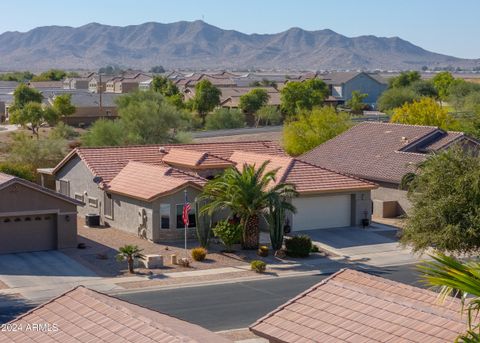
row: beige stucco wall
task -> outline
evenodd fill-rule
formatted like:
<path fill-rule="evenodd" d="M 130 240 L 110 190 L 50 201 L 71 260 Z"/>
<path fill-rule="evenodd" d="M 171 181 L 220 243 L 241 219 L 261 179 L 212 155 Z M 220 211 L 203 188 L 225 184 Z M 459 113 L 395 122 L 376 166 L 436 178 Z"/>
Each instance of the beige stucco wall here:
<path fill-rule="evenodd" d="M 403 190 L 398 189 L 397 185 L 382 184 L 378 189 L 372 191 L 372 198 L 374 205 L 374 216 L 379 217 L 384 217 L 383 208 L 383 202 L 388 202 L 393 201 L 397 202 L 397 210 L 395 216 L 399 216 L 408 213 L 412 206 L 408 198 L 408 192 Z M 392 216 L 389 210 L 387 216 Z"/>

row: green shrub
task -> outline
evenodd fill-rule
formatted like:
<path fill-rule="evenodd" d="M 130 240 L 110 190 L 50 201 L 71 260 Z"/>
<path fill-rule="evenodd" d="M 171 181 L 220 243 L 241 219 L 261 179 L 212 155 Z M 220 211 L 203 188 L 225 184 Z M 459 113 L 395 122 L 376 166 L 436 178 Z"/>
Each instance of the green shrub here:
<path fill-rule="evenodd" d="M 245 116 L 240 110 L 236 109 L 229 109 L 221 108 L 206 116 L 205 129 L 210 130 L 231 129 L 245 127 Z"/>
<path fill-rule="evenodd" d="M 193 260 L 198 261 L 204 261 L 206 257 L 207 253 L 207 250 L 201 247 L 197 247 L 197 248 L 192 249 L 191 253 Z"/>
<path fill-rule="evenodd" d="M 51 131 L 50 133 L 50 137 L 56 139 L 65 139 L 69 140 L 79 136 L 79 133 L 72 127 L 68 125 L 63 122 L 59 122 Z"/>
<path fill-rule="evenodd" d="M 35 180 L 35 174 L 30 165 L 22 164 L 17 164 L 6 162 L 2 163 L 0 163 L 0 172 L 15 176 L 26 180 L 34 182 Z"/>
<path fill-rule="evenodd" d="M 320 252 L 320 251 L 317 245 L 313 244 L 312 245 L 310 251 L 312 253 L 316 253 Z"/>
<path fill-rule="evenodd" d="M 285 240 L 285 244 L 288 255 L 292 257 L 308 257 L 312 248 L 312 242 L 309 236 L 305 235 L 298 235 Z"/>
<path fill-rule="evenodd" d="M 266 268 L 266 263 L 262 261 L 258 260 L 253 260 L 251 263 L 251 270 L 252 270 L 258 273 L 262 273 L 265 272 Z"/>
<path fill-rule="evenodd" d="M 213 229 L 214 234 L 221 239 L 226 248 L 226 251 L 232 251 L 232 245 L 236 243 L 241 239 L 242 231 L 240 225 L 231 223 L 226 220 L 222 220 L 224 221 L 219 221 Z"/>

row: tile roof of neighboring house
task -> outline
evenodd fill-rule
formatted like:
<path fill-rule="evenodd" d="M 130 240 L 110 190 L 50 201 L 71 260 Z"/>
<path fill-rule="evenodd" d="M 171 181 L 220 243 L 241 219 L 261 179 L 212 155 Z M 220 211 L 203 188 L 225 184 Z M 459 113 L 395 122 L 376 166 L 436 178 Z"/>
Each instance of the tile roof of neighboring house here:
<path fill-rule="evenodd" d="M 172 174 L 172 168 L 156 165 L 151 165 L 143 163 L 130 161 L 109 183 L 108 190 L 114 193 L 126 195 L 143 200 L 150 201 L 160 196 L 170 194 L 189 185 L 195 187 L 200 188 L 207 182 L 203 178 L 184 172 L 178 170 Z"/>
<path fill-rule="evenodd" d="M 184 149 L 177 147 L 173 147 L 165 151 L 169 152 L 163 157 L 162 162 L 172 165 L 187 167 L 194 169 L 219 168 L 225 168 L 234 164 L 227 159 L 221 158 L 210 153 L 200 151 Z"/>
<path fill-rule="evenodd" d="M 374 80 L 381 83 L 386 84 L 386 81 L 382 77 L 377 74 L 373 74 L 353 71 L 354 72 L 331 72 L 322 74 L 318 74 L 315 76 L 321 79 L 326 83 L 334 85 L 338 85 L 343 84 L 351 80 L 361 74 L 364 74 L 369 76 Z"/>
<path fill-rule="evenodd" d="M 57 88 L 63 88 L 63 81 L 32 81 L 28 82 L 28 84 L 30 87 L 37 88 L 46 88 L 50 89 Z"/>
<path fill-rule="evenodd" d="M 68 161 L 76 155 L 80 157 L 91 171 L 93 175 L 102 177 L 105 183 L 112 180 L 129 161 L 134 161 L 158 165 L 162 164 L 163 157 L 170 148 L 178 148 L 206 152 L 222 159 L 228 159 L 235 150 L 240 150 L 258 152 L 273 155 L 285 155 L 285 153 L 278 143 L 270 141 L 248 141 L 246 142 L 232 142 L 210 143 L 188 144 L 129 146 L 118 147 L 78 148 L 71 151 L 55 168 L 53 172 L 54 174 Z"/>
<path fill-rule="evenodd" d="M 268 171 L 278 169 L 276 182 L 284 182 L 294 184 L 297 191 L 301 194 L 308 194 L 343 191 L 375 189 L 377 186 L 373 183 L 347 175 L 337 173 L 332 171 L 294 158 L 282 156 L 270 156 L 263 154 L 239 151 L 235 151 L 229 159 L 237 163 L 237 168 L 245 163 L 254 164 L 258 167 L 265 161 L 271 161 L 266 169 Z"/>
<path fill-rule="evenodd" d="M 230 107 L 238 107 L 239 102 L 241 96 L 249 92 L 254 89 L 263 89 L 268 92 L 269 98 L 268 105 L 280 105 L 280 92 L 276 89 L 272 87 L 217 87 L 221 92 L 220 100 L 221 106 L 228 103 Z M 186 100 L 194 98 L 195 94 L 195 87 L 186 87 L 183 91 L 184 96 Z"/>
<path fill-rule="evenodd" d="M 385 279 L 349 269 L 343 269 L 304 292 L 251 325 L 250 330 L 256 334 L 276 342 L 353 342 L 357 343 L 378 342 L 427 342 L 431 343 L 450 342 L 467 329 L 466 318 L 461 315 L 461 304 L 459 299 L 450 298 L 443 304 L 439 304 L 438 293 Z"/>
<path fill-rule="evenodd" d="M 67 196 L 65 196 L 59 193 L 24 179 L 14 176 L 0 172 L 0 190 L 17 183 L 27 187 L 46 194 L 53 197 L 58 198 L 61 200 L 78 205 L 83 205 L 83 203 Z"/>
<path fill-rule="evenodd" d="M 87 91 L 84 92 L 73 92 L 71 97 L 71 101 L 74 106 L 79 107 L 100 107 L 100 93 L 91 93 Z M 116 107 L 115 99 L 122 94 L 102 93 L 102 107 Z"/>
<path fill-rule="evenodd" d="M 455 132 L 446 132 L 436 127 L 372 122 L 363 122 L 353 127 L 345 132 L 302 155 L 299 159 L 324 167 L 341 172 L 372 180 L 394 183 L 399 183 L 404 175 L 409 172 L 414 172 L 418 163 L 424 161 L 428 156 L 428 152 L 436 151 L 461 138 L 467 139 L 477 144 L 479 143 L 461 133 Z"/>
<path fill-rule="evenodd" d="M 156 342 L 183 343 L 227 343 L 231 341 L 201 327 L 162 313 L 157 312 L 80 286 L 59 296 L 44 304 L 37 307 L 9 323 L 25 328 L 29 325 L 37 324 L 48 325 L 51 330 L 28 330 L 6 331 L 0 332 L 0 343 L 57 342 L 133 342 L 152 343 Z M 56 326 L 57 330 L 52 326 Z"/>

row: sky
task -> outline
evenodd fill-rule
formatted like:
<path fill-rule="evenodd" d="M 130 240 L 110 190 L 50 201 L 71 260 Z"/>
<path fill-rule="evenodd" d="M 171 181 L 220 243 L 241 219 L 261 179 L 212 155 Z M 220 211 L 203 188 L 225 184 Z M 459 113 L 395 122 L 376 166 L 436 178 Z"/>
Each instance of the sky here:
<path fill-rule="evenodd" d="M 480 58 L 480 26 L 478 22 L 480 11 L 480 0 L 281 0 L 99 0 L 0 0 L 0 33 L 7 31 L 27 31 L 39 26 L 55 25 L 80 26 L 92 22 L 121 26 L 138 24 L 152 21 L 167 23 L 183 20 L 189 21 L 201 20 L 224 29 L 232 29 L 246 33 L 277 33 L 292 27 L 298 27 L 308 30 L 330 29 L 346 36 L 373 35 L 387 37 L 398 36 L 428 50 L 463 58 Z"/>

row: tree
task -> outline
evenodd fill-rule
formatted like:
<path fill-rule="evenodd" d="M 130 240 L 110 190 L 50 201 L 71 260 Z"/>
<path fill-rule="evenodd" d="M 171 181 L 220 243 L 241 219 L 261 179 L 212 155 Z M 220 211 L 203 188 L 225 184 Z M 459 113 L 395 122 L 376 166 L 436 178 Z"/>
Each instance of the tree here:
<path fill-rule="evenodd" d="M 408 88 L 392 88 L 388 89 L 381 94 L 377 102 L 380 111 L 389 112 L 396 108 L 400 107 L 407 103 L 411 103 L 415 100 L 420 98 L 412 89 Z"/>
<path fill-rule="evenodd" d="M 454 78 L 450 72 L 445 71 L 437 74 L 433 77 L 432 82 L 438 93 L 439 98 L 442 100 L 447 100 L 448 97 L 450 93 L 449 94 L 449 89 L 451 85 L 454 80 Z"/>
<path fill-rule="evenodd" d="M 257 128 L 259 124 L 268 125 L 278 125 L 280 124 L 282 120 L 282 116 L 280 111 L 279 111 L 277 107 L 273 106 L 267 106 L 269 105 L 261 107 L 255 114 L 255 119 Z"/>
<path fill-rule="evenodd" d="M 33 77 L 31 81 L 59 81 L 63 79 L 67 76 L 67 74 L 64 70 L 56 69 L 51 69 L 47 71 Z"/>
<path fill-rule="evenodd" d="M 240 97 L 240 101 L 239 106 L 245 113 L 252 115 L 256 113 L 259 109 L 267 104 L 270 97 L 267 92 L 267 91 L 261 88 L 255 88 Z"/>
<path fill-rule="evenodd" d="M 389 88 L 402 88 L 410 86 L 413 82 L 418 81 L 421 79 L 421 74 L 417 71 L 404 71 L 406 72 L 401 72 L 399 76 L 391 78 L 389 81 Z"/>
<path fill-rule="evenodd" d="M 0 172 L 15 176 L 29 181 L 35 182 L 35 174 L 30 165 L 21 164 L 8 162 L 4 162 L 0 163 Z"/>
<path fill-rule="evenodd" d="M 157 66 L 153 66 L 149 71 L 150 73 L 161 74 L 161 73 L 165 73 L 165 70 L 163 66 L 159 65 Z"/>
<path fill-rule="evenodd" d="M 291 116 L 303 110 L 311 110 L 317 106 L 321 106 L 330 93 L 328 87 L 321 79 L 311 79 L 303 82 L 289 81 L 281 91 L 281 106 L 282 110 L 286 115 Z"/>
<path fill-rule="evenodd" d="M 448 110 L 439 105 L 433 98 L 422 98 L 421 99 L 410 104 L 406 103 L 402 107 L 396 108 L 391 119 L 392 122 L 397 123 L 417 125 L 437 126 L 445 130 L 456 128 L 458 124 L 456 122 L 453 116 L 448 113 Z"/>
<path fill-rule="evenodd" d="M 220 104 L 221 91 L 216 87 L 208 80 L 202 80 L 196 84 L 195 91 L 195 95 L 193 99 L 193 109 L 198 113 L 202 120 L 202 124 L 205 125 L 205 120 L 207 113 L 211 112 L 214 108 Z"/>
<path fill-rule="evenodd" d="M 18 72 L 4 73 L 0 74 L 0 80 L 5 81 L 10 81 L 25 82 L 31 80 L 34 76 L 34 74 L 28 71 L 24 71 L 22 72 Z"/>
<path fill-rule="evenodd" d="M 245 126 L 245 116 L 240 110 L 236 109 L 219 108 L 212 113 L 207 115 L 205 125 L 205 129 L 209 130 L 232 129 L 237 128 L 241 128 Z"/>
<path fill-rule="evenodd" d="M 480 220 L 480 158 L 472 155 L 469 151 L 460 147 L 455 147 L 432 156 L 418 167 L 417 174 L 409 188 L 409 198 L 412 204 L 412 209 L 408 216 L 401 240 L 405 244 L 411 245 L 414 251 L 423 251 L 432 247 L 437 251 L 453 253 L 476 253 L 480 247 L 480 236 L 478 232 Z"/>
<path fill-rule="evenodd" d="M 277 205 L 286 211 L 295 211 L 295 207 L 291 204 L 290 199 L 298 195 L 293 185 L 281 182 L 275 183 L 277 170 L 267 170 L 269 160 L 258 166 L 245 164 L 239 169 L 233 167 L 226 170 L 219 176 L 207 183 L 200 198 L 205 200 L 207 203 L 201 210 L 212 215 L 218 211 L 229 210 L 231 214 L 240 218 L 240 225 L 242 226 L 243 234 L 242 244 L 245 249 L 254 249 L 258 247 L 259 241 L 259 220 L 262 215 L 263 217 L 274 199 L 279 201 Z"/>
<path fill-rule="evenodd" d="M 29 87 L 25 84 L 21 83 L 23 84 L 18 85 L 13 94 L 13 104 L 10 109 L 14 111 L 22 108 L 28 103 L 32 102 L 41 103 L 43 99 L 42 94 L 37 90 Z"/>
<path fill-rule="evenodd" d="M 359 93 L 361 92 L 354 90 L 351 94 L 351 98 L 346 102 L 346 106 L 352 110 L 352 112 L 357 114 L 362 112 L 366 105 L 364 104 L 363 100 L 368 97 L 368 94 L 363 93 Z"/>
<path fill-rule="evenodd" d="M 34 102 L 30 102 L 21 108 L 15 110 L 11 114 L 10 119 L 11 123 L 18 124 L 28 128 L 39 140 L 39 135 L 38 130 L 42 124 L 47 123 L 53 125 L 57 122 L 59 117 L 57 112 L 50 108 L 44 107 L 40 103 Z"/>
<path fill-rule="evenodd" d="M 474 343 L 480 342 L 480 327 L 478 323 L 474 323 L 480 311 L 480 263 L 476 261 L 461 262 L 453 257 L 439 253 L 439 254 L 432 256 L 433 260 L 425 263 L 419 267 L 423 274 L 424 281 L 431 286 L 440 288 L 440 300 L 445 301 L 448 296 L 460 296 L 462 306 L 460 311 L 467 313 L 468 324 L 466 333 L 460 335 L 455 342 Z"/>
<path fill-rule="evenodd" d="M 128 269 L 129 273 L 133 274 L 134 272 L 134 263 L 135 259 L 140 258 L 144 258 L 144 255 L 140 252 L 144 251 L 141 249 L 136 245 L 126 245 L 119 248 L 119 251 L 117 255 L 117 260 L 120 261 L 127 261 Z"/>
<path fill-rule="evenodd" d="M 480 92 L 480 85 L 474 83 L 468 82 L 462 79 L 455 79 L 450 85 L 448 92 L 449 92 L 447 101 L 448 100 L 449 104 L 457 110 L 462 110 L 465 104 L 465 100 L 468 95 L 475 92 Z"/>
<path fill-rule="evenodd" d="M 297 120 L 287 122 L 284 126 L 283 133 L 284 149 L 290 154 L 296 156 L 308 151 L 322 143 L 336 136 L 351 127 L 351 122 L 349 116 L 345 113 L 338 113 L 331 107 L 323 107 L 309 112 L 305 112 L 300 114 Z"/>
<path fill-rule="evenodd" d="M 56 95 L 54 98 L 52 106 L 53 110 L 57 112 L 59 116 L 64 118 L 64 117 L 72 115 L 76 111 L 76 107 L 75 106 L 71 104 L 71 94 L 62 94 L 60 95 Z"/>
<path fill-rule="evenodd" d="M 119 146 L 127 144 L 125 134 L 124 128 L 120 120 L 113 120 L 105 119 L 101 118 L 93 123 L 89 130 L 81 137 L 82 145 L 87 146 Z"/>
<path fill-rule="evenodd" d="M 117 75 L 122 73 L 123 71 L 119 66 L 115 66 L 109 65 L 108 66 L 100 68 L 98 72 L 98 73 L 108 75 Z"/>
<path fill-rule="evenodd" d="M 413 82 L 410 86 L 410 89 L 416 94 L 420 97 L 427 97 L 438 98 L 438 92 L 434 85 L 431 81 L 423 80 Z"/>
<path fill-rule="evenodd" d="M 158 92 L 163 95 L 168 97 L 178 95 L 180 92 L 178 88 L 171 80 L 166 77 L 160 76 L 155 76 L 152 81 L 151 87 L 153 91 Z"/>

